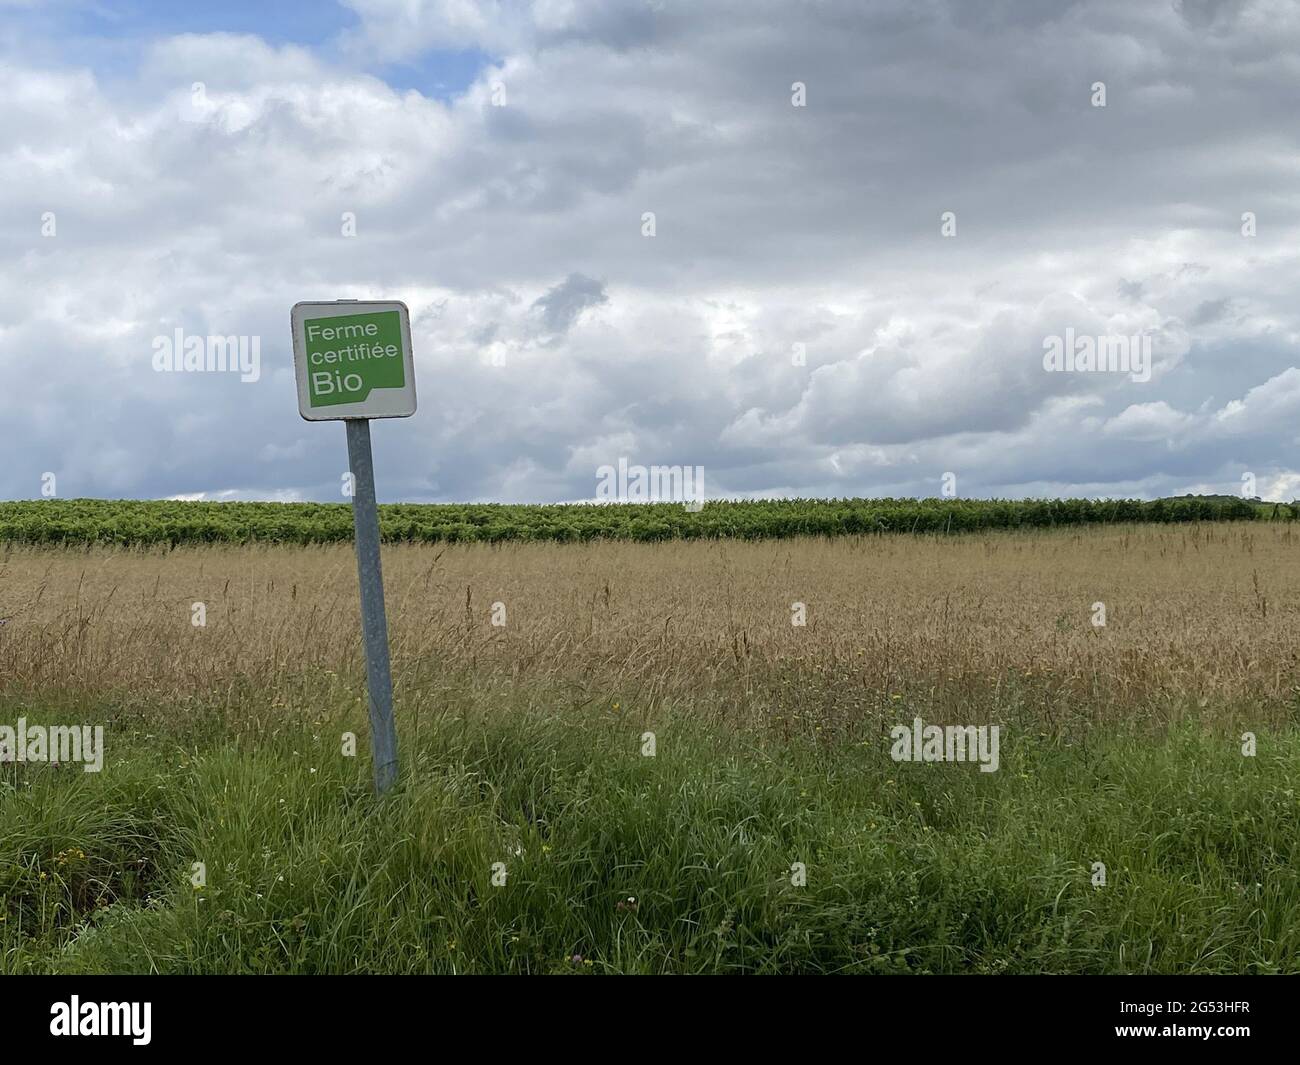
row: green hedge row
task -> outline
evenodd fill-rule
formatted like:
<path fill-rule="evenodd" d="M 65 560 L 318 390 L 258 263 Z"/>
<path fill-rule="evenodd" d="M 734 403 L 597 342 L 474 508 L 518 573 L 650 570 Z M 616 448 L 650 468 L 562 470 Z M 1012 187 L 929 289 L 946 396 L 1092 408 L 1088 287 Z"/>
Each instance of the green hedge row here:
<path fill-rule="evenodd" d="M 709 538 L 761 539 L 800 536 L 832 536 L 882 532 L 960 532 L 999 528 L 1046 527 L 1102 523 L 1226 521 L 1277 515 L 1277 509 L 1238 499 L 1185 497 L 1159 500 L 1021 500 L 857 499 L 726 501 L 712 502 L 696 513 L 673 503 L 584 505 L 428 504 L 381 504 L 381 533 L 386 541 L 458 542 L 631 540 L 638 541 Z M 153 544 L 275 542 L 309 544 L 348 541 L 352 536 L 352 514 L 348 503 L 300 503 L 72 500 L 0 502 L 0 541 L 53 544 Z"/>

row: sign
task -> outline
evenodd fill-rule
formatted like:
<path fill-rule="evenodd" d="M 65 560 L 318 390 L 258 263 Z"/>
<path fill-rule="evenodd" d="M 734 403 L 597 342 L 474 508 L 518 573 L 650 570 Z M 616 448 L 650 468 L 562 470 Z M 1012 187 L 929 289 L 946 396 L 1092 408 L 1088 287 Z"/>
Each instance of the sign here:
<path fill-rule="evenodd" d="M 408 308 L 403 302 L 342 300 L 330 302 L 300 302 L 291 309 L 291 325 L 300 414 L 305 420 L 368 419 L 412 416 L 416 409 L 415 379 Z"/>
<path fill-rule="evenodd" d="M 353 485 L 353 513 L 363 640 L 365 650 L 373 774 L 376 789 L 381 795 L 393 788 L 398 776 L 397 741 L 393 709 L 391 672 L 380 553 L 380 540 L 369 419 L 411 416 L 417 410 L 408 308 L 402 302 L 345 300 L 332 302 L 300 302 L 291 309 L 291 326 L 300 415 L 308 421 L 345 419 L 347 446 Z"/>

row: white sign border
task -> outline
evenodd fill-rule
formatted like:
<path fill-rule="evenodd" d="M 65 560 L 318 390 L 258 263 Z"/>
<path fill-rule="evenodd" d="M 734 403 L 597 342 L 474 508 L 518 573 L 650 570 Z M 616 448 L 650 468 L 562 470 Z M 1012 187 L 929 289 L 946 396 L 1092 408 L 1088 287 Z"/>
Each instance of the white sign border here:
<path fill-rule="evenodd" d="M 300 301 L 291 308 L 291 328 L 296 381 L 300 416 L 307 421 L 396 418 L 414 415 L 417 405 L 413 352 L 410 328 L 409 310 L 405 302 L 393 300 L 340 300 L 336 301 Z M 372 390 L 365 400 L 357 403 L 339 404 L 321 408 L 310 408 L 309 400 L 304 322 L 309 317 L 313 319 L 380 312 L 398 311 L 399 317 L 406 386 L 400 389 L 381 388 Z"/>

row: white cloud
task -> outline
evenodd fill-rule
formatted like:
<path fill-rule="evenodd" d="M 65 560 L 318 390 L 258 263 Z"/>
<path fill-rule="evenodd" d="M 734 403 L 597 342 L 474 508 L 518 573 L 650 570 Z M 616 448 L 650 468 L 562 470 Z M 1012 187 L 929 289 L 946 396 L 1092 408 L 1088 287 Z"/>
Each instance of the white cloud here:
<path fill-rule="evenodd" d="M 1110 0 L 1063 5 L 869 4 L 507 2 L 355 0 L 361 28 L 331 51 L 218 32 L 159 38 L 143 49 L 139 67 L 111 76 L 13 53 L 0 64 L 0 374 L 0 412 L 18 445 L 0 471 L 0 495 L 36 495 L 41 471 L 58 470 L 62 494 L 337 498 L 342 435 L 296 418 L 288 340 L 288 307 L 303 298 L 400 297 L 412 306 L 422 409 L 415 418 L 375 429 L 387 498 L 552 500 L 590 497 L 597 466 L 617 460 L 705 465 L 710 491 L 738 494 L 936 493 L 942 472 L 957 471 L 963 494 L 1160 492 L 1238 479 L 1243 468 L 1285 491 L 1300 395 L 1295 145 L 1277 88 L 1290 82 L 1300 30 L 1268 3 L 1151 8 Z M 259 383 L 151 371 L 151 339 L 174 330 L 261 337 L 264 372 Z M 1043 338 L 1065 331 L 1153 337 L 1153 380 L 1042 372 Z M 495 58 L 473 87 L 449 103 L 392 87 L 364 69 L 368 61 L 414 60 L 430 49 L 481 49 Z M 1107 81 L 1108 108 L 1088 106 L 1088 85 Z M 790 106 L 792 81 L 807 82 L 809 107 Z M 940 213 L 956 211 L 957 236 L 940 236 Z M 1258 213 L 1258 237 L 1240 235 L 1245 210 Z M 492 106 L 491 82 L 506 84 L 508 105 Z M 640 235 L 644 211 L 656 213 L 657 236 Z M 357 236 L 342 236 L 343 212 L 355 215 Z M 40 235 L 47 211 L 57 218 L 57 236 Z"/>

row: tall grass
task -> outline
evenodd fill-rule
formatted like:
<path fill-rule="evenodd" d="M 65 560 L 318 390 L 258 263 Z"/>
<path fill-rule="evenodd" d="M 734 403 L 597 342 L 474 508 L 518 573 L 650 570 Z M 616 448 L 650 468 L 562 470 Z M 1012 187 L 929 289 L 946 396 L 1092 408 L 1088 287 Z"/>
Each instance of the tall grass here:
<path fill-rule="evenodd" d="M 1300 624 L 1300 534 L 1288 523 L 997 531 L 959 539 L 912 536 L 748 543 L 396 545 L 384 549 L 384 568 L 395 681 L 413 712 L 436 708 L 447 672 L 468 670 L 481 678 L 556 687 L 581 704 L 624 690 L 654 704 L 686 701 L 737 722 L 761 721 L 791 731 L 847 727 L 903 691 L 924 702 L 928 714 L 978 722 L 1012 714 L 1049 721 L 1182 717 L 1203 703 L 1228 708 L 1250 725 L 1294 720 L 1300 704 L 1295 635 Z M 165 549 L 7 547 L 0 561 L 0 689 L 45 693 L 130 692 L 157 705 L 256 693 L 291 707 L 357 692 L 349 674 L 361 665 L 355 560 L 349 546 L 221 546 Z M 206 625 L 194 627 L 194 603 L 203 603 Z M 1098 601 L 1106 607 L 1105 627 L 1093 625 Z M 806 625 L 793 625 L 795 603 L 803 604 Z"/>
<path fill-rule="evenodd" d="M 105 724 L 108 756 L 101 774 L 38 764 L 0 764 L 0 972 L 1300 972 L 1300 889 L 1297 878 L 1300 687 L 1293 639 L 1300 610 L 1297 539 L 1289 523 L 1256 523 L 752 543 L 395 546 L 384 550 L 403 772 L 400 789 L 382 802 L 371 796 L 353 558 L 348 547 L 5 548 L 0 569 L 0 723 Z M 897 764 L 888 757 L 888 727 L 920 717 L 935 724 L 998 724 L 1003 762 L 993 774 L 967 764 Z M 343 733 L 357 734 L 359 755 L 343 754 Z M 1242 755 L 1245 731 L 1256 734 L 1258 754 Z M 806 607 L 807 625 L 791 625 L 793 603 Z M 1092 625 L 1096 601 L 1107 606 L 1106 626 Z"/>
<path fill-rule="evenodd" d="M 350 707 L 252 739 L 180 723 L 175 733 L 134 726 L 118 706 L 86 707 L 82 720 L 108 720 L 109 760 L 98 776 L 71 766 L 7 765 L 0 795 L 0 970 L 7 972 L 328 973 L 379 972 L 1091 972 L 1275 972 L 1300 970 L 1300 886 L 1297 863 L 1300 736 L 1294 729 L 1264 739 L 1255 758 L 1242 757 L 1237 737 L 1191 722 L 1160 732 L 1116 729 L 1083 745 L 1025 731 L 1004 734 L 1001 770 L 984 775 L 970 765 L 893 763 L 878 727 L 834 744 L 737 733 L 682 709 L 655 722 L 656 756 L 645 757 L 636 707 L 574 714 L 517 690 L 510 702 L 465 688 L 446 711 L 420 725 L 402 721 L 402 787 L 383 801 L 371 796 L 365 759 L 341 754 L 341 732 L 364 727 Z M 5 702 L 0 719 L 68 720 L 67 710 Z M 206 886 L 192 886 L 193 862 L 205 863 Z M 1106 886 L 1094 886 L 1094 862 L 1106 863 Z"/>

